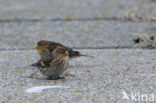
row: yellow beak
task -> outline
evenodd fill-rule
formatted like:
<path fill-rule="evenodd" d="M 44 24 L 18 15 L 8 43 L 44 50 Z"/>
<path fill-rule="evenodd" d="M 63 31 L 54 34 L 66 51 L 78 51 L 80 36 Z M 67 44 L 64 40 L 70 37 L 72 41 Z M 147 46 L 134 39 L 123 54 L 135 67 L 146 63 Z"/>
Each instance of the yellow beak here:
<path fill-rule="evenodd" d="M 35 45 L 34 48 L 37 49 L 38 49 L 38 45 Z"/>
<path fill-rule="evenodd" d="M 66 51 L 65 54 L 68 55 L 69 55 L 68 51 Z"/>

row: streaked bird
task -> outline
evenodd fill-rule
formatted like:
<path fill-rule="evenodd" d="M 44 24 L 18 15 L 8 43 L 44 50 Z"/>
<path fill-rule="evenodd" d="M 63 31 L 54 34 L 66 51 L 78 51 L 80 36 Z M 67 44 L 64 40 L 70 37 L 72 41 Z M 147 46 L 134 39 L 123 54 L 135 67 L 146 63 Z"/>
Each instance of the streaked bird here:
<path fill-rule="evenodd" d="M 43 58 L 53 55 L 52 54 L 52 53 L 57 47 L 61 47 L 65 49 L 67 52 L 68 50 L 69 56 L 69 58 L 80 57 L 80 56 L 84 56 L 93 57 L 91 56 L 82 54 L 78 51 L 74 51 L 72 48 L 64 46 L 63 44 L 55 42 L 43 40 L 40 41 L 36 43 L 38 44 L 34 47 L 38 50 L 38 52 L 42 59 Z"/>
<path fill-rule="evenodd" d="M 66 49 L 63 47 L 57 47 L 54 51 L 53 49 L 52 56 L 44 57 L 46 58 L 41 58 L 40 60 L 30 66 L 34 66 L 39 68 L 40 72 L 44 75 L 48 77 L 48 79 L 56 80 L 61 78 L 60 75 L 64 73 L 65 70 L 66 72 L 68 65 L 69 54 L 67 50 L 68 49 Z"/>

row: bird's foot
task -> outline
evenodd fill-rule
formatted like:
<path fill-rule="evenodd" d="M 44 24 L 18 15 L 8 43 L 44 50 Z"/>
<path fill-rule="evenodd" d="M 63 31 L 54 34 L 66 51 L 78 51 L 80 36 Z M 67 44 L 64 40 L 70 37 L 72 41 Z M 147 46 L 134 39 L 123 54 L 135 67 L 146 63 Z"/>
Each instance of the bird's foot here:
<path fill-rule="evenodd" d="M 65 79 L 65 77 L 62 77 L 56 76 L 54 77 L 48 77 L 47 80 L 54 80 Z"/>

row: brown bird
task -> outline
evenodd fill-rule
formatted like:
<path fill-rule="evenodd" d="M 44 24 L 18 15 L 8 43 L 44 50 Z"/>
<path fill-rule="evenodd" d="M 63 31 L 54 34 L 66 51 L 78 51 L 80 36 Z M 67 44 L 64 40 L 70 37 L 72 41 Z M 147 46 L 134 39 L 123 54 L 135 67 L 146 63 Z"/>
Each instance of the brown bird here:
<path fill-rule="evenodd" d="M 61 47 L 57 47 L 52 53 L 52 56 L 43 58 L 39 60 L 39 61 L 31 65 L 32 66 L 38 67 L 41 73 L 46 76 L 49 78 L 47 79 L 54 80 L 55 80 L 63 78 L 64 77 L 58 77 L 67 69 L 68 65 L 68 60 L 69 54 L 67 50 L 65 48 Z"/>
<path fill-rule="evenodd" d="M 77 51 L 74 51 L 72 48 L 68 47 L 65 46 L 60 43 L 50 41 L 42 40 L 36 43 L 38 44 L 34 47 L 38 50 L 38 52 L 42 59 L 43 58 L 53 55 L 52 54 L 52 53 L 59 45 L 59 47 L 63 47 L 66 51 L 68 51 L 70 59 L 71 58 L 82 56 L 87 56 L 89 55 L 84 55 Z"/>

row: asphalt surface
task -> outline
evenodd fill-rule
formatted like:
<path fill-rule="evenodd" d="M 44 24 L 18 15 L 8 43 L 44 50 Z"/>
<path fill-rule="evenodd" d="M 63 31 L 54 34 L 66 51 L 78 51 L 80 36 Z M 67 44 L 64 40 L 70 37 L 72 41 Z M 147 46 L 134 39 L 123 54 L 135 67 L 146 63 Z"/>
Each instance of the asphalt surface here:
<path fill-rule="evenodd" d="M 32 50 L 26 51 L 1 51 L 0 54 L 2 54 L 0 58 L 2 64 L 0 69 L 1 73 L 0 75 L 1 77 L 0 83 L 1 85 L 1 89 L 0 97 L 2 98 L 0 101 L 3 102 L 15 102 L 20 103 L 23 101 L 32 103 L 37 102 L 45 103 L 58 102 L 64 103 L 73 102 L 92 102 L 101 103 L 105 102 L 110 103 L 115 103 L 128 102 L 122 99 L 123 94 L 122 93 L 124 90 L 129 96 L 133 90 L 133 92 L 148 93 L 146 94 L 156 93 L 155 89 L 155 73 L 156 75 L 155 69 L 156 67 L 155 50 L 150 50 L 128 49 L 109 49 L 107 50 L 80 50 L 82 53 L 92 55 L 95 57 L 93 58 L 89 58 L 83 57 L 70 60 L 70 64 L 67 72 L 63 76 L 66 78 L 63 80 L 46 80 L 46 78 L 36 70 L 38 69 L 33 67 L 28 66 L 33 62 L 37 60 L 38 56 L 36 55 L 36 51 Z M 26 90 L 32 87 L 36 87 L 37 86 L 58 86 L 69 87 L 67 88 L 56 88 L 44 90 L 39 93 L 27 93 Z M 29 77 L 33 72 L 37 72 L 31 77 Z M 129 101 L 129 103 L 134 103 L 134 101 Z"/>
<path fill-rule="evenodd" d="M 145 34 L 156 38 L 156 6 L 156 0 L 84 0 L 77 0 L 79 1 L 71 0 L 37 0 L 33 1 L 29 0 L 11 0 L 13 1 L 5 0 L 0 0 L 0 103 L 77 103 L 150 103 L 155 103 L 156 99 L 156 52 L 155 48 L 149 49 L 146 47 L 150 44 L 146 42 L 141 42 L 135 45 L 134 40 Z M 48 80 L 39 72 L 37 68 L 31 67 L 30 65 L 39 59 L 37 52 L 33 47 L 38 40 L 50 40 L 63 43 L 64 45 L 69 46 L 85 54 L 94 56 L 94 58 L 82 57 L 70 60 L 68 70 L 62 75 L 66 78 L 62 80 Z M 144 49 L 137 47 L 135 46 L 144 46 Z M 153 100 L 151 96 L 155 97 Z"/>

